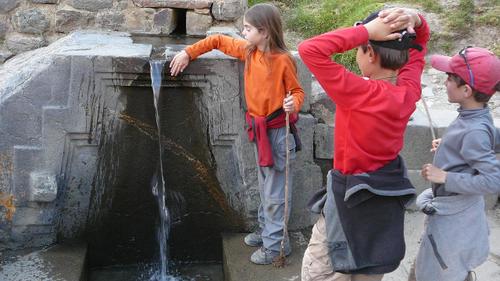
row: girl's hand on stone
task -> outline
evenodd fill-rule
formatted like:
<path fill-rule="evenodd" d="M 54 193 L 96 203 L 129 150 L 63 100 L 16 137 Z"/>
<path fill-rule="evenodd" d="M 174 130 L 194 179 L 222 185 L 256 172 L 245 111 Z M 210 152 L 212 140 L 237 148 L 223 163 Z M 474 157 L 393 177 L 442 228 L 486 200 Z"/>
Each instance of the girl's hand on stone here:
<path fill-rule="evenodd" d="M 423 178 L 431 182 L 439 184 L 443 184 L 447 181 L 446 180 L 447 173 L 431 164 L 424 164 L 421 171 L 421 174 Z"/>
<path fill-rule="evenodd" d="M 170 72 L 171 76 L 177 76 L 178 72 L 183 72 L 184 70 L 188 65 L 190 61 L 190 57 L 184 50 L 179 53 L 175 55 L 170 64 Z"/>
<path fill-rule="evenodd" d="M 414 28 L 421 26 L 421 20 L 416 12 L 410 9 L 396 8 L 389 9 L 383 10 L 379 13 L 379 18 L 381 18 L 383 22 L 390 25 L 390 27 L 396 30 L 401 30 L 406 29 L 410 33 L 415 33 Z"/>
<path fill-rule="evenodd" d="M 435 152 L 440 144 L 441 140 L 441 138 L 437 139 L 434 139 L 431 144 L 432 146 L 431 150 L 429 151 L 434 152 Z"/>
<path fill-rule="evenodd" d="M 283 101 L 283 107 L 284 111 L 290 113 L 294 112 L 295 107 L 294 106 L 294 101 L 293 96 L 287 96 Z"/>

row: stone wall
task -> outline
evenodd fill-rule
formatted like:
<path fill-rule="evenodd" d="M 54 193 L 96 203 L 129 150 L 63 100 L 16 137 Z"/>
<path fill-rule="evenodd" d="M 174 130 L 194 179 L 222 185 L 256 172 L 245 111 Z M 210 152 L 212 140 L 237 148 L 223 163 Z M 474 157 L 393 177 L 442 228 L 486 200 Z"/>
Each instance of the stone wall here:
<path fill-rule="evenodd" d="M 0 0 L 0 64 L 9 58 L 19 53 L 45 46 L 75 30 L 89 29 L 119 31 L 124 31 L 132 33 L 159 35 L 167 35 L 178 29 L 190 36 L 204 36 L 210 27 L 217 26 L 236 26 L 247 4 L 247 0 Z"/>
<path fill-rule="evenodd" d="M 121 158 L 119 152 L 124 146 L 121 136 L 127 126 L 144 134 L 142 139 L 154 138 L 145 121 L 130 117 L 125 111 L 130 93 L 139 94 L 138 87 L 150 91 L 149 62 L 152 50 L 152 45 L 133 43 L 129 34 L 120 32 L 89 32 L 79 31 L 57 41 L 49 46 L 18 55 L 0 66 L 0 183 L 0 193 L 14 195 L 16 209 L 12 221 L 5 220 L 5 209 L 0 205 L 0 250 L 6 249 L 45 246 L 61 239 L 87 236 L 90 241 L 103 240 L 88 230 L 99 229 L 103 214 L 107 214 L 112 202 L 118 202 L 110 191 L 122 165 L 129 163 Z M 259 199 L 259 190 L 255 165 L 255 153 L 244 128 L 242 64 L 218 51 L 213 51 L 202 56 L 191 64 L 179 77 L 164 76 L 162 86 L 172 93 L 176 89 L 191 88 L 200 93 L 195 100 L 211 154 L 212 164 L 203 166 L 213 167 L 218 183 L 210 194 L 224 211 L 225 219 L 234 211 L 249 231 L 256 222 Z M 314 158 L 314 128 L 318 121 L 309 113 L 311 98 L 306 97 L 298 126 L 301 131 L 303 149 L 297 156 L 293 190 L 293 208 L 289 229 L 300 229 L 312 225 L 316 218 L 306 210 L 308 199 L 321 187 L 324 176 Z M 300 81 L 307 94 L 311 92 L 311 75 L 303 63 L 297 58 Z M 166 45 L 167 62 L 176 52 L 182 49 L 182 45 Z M 197 160 L 187 154 L 186 158 Z"/>

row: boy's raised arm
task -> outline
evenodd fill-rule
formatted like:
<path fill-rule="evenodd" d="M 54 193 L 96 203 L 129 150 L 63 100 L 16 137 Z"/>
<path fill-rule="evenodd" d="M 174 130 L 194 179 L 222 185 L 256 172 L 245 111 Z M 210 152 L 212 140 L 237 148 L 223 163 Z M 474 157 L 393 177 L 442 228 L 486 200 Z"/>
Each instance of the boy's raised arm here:
<path fill-rule="evenodd" d="M 416 33 L 417 37 L 414 42 L 422 47 L 422 52 L 415 49 L 410 49 L 410 54 L 408 63 L 400 69 L 398 76 L 398 85 L 407 86 L 410 93 L 414 95 L 416 101 L 420 99 L 421 93 L 421 77 L 425 63 L 424 57 L 425 57 L 427 50 L 427 43 L 430 37 L 430 30 L 428 25 L 425 19 L 420 15 L 418 15 L 421 23 L 420 26 L 416 26 L 414 29 Z"/>
<path fill-rule="evenodd" d="M 335 54 L 344 52 L 368 43 L 368 40 L 385 41 L 398 39 L 401 35 L 397 31 L 401 27 L 393 22 L 384 23 L 381 18 L 376 18 L 366 24 L 354 27 L 341 29 L 323 34 L 307 40 L 301 43 L 298 48 L 301 57 L 310 70 L 316 77 L 326 92 L 336 103 L 345 108 L 356 108 L 365 103 L 368 98 L 373 98 L 369 95 L 379 92 L 373 88 L 379 87 L 375 81 L 365 79 L 349 71 L 343 66 L 332 61 L 331 56 Z M 411 23 L 408 17 L 405 22 Z M 401 11 L 406 12 L 402 8 Z"/>
<path fill-rule="evenodd" d="M 360 25 L 355 27 L 347 28 L 325 33 L 302 42 L 298 47 L 298 51 L 303 61 L 308 67 L 311 72 L 315 75 L 318 81 L 329 96 L 338 104 L 346 108 L 355 107 L 364 101 L 371 86 L 366 80 L 349 71 L 343 66 L 333 61 L 331 56 L 335 54 L 345 52 L 368 42 L 368 32 L 366 28 Z"/>

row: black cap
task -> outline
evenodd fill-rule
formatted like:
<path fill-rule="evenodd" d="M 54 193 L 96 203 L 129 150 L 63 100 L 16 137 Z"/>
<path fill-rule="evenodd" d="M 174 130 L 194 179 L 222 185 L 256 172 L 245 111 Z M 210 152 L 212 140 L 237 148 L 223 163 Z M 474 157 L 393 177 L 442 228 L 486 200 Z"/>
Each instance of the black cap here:
<path fill-rule="evenodd" d="M 422 51 L 422 47 L 417 44 L 412 43 L 416 38 L 416 33 L 410 33 L 405 29 L 398 31 L 397 32 L 401 34 L 401 38 L 394 40 L 384 41 L 380 41 L 370 40 L 371 44 L 391 49 L 402 50 L 407 50 L 411 48 L 416 49 L 419 51 Z M 380 11 L 376 11 L 371 14 L 367 17 L 360 23 L 365 24 L 370 22 L 378 17 Z"/>

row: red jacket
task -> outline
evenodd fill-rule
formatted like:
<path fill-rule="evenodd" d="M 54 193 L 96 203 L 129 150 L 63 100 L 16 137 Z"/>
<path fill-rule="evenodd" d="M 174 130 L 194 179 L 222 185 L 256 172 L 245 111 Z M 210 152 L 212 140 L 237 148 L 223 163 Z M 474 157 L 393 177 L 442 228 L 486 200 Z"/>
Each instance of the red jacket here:
<path fill-rule="evenodd" d="M 268 118 L 274 114 L 274 113 L 267 117 L 256 116 L 252 117 L 247 111 L 246 114 L 247 131 L 249 139 L 251 142 L 255 141 L 257 146 L 259 166 L 266 167 L 270 167 L 274 165 L 272 150 L 272 148 L 267 134 L 267 130 L 270 129 L 280 128 L 286 126 L 286 115 L 284 111 L 281 111 L 282 113 L 273 118 Z M 298 119 L 298 113 L 293 113 L 289 115 L 290 128 L 292 133 L 296 133 L 296 129 L 294 126 Z"/>
<path fill-rule="evenodd" d="M 331 56 L 336 53 L 341 53 L 359 46 L 368 42 L 368 32 L 363 25 L 338 30 L 320 35 L 305 41 L 299 45 L 299 54 L 304 62 L 315 76 L 325 91 L 336 104 L 336 113 L 334 135 L 334 168 L 345 174 L 354 174 L 373 171 L 383 166 L 396 158 L 403 146 L 404 132 L 408 121 L 416 107 L 415 103 L 420 99 L 421 93 L 420 78 L 425 64 L 424 57 L 427 50 L 426 45 L 429 39 L 429 28 L 424 18 L 420 17 L 422 21 L 421 27 L 416 28 L 417 38 L 415 42 L 423 47 L 423 51 L 411 50 L 409 62 L 399 71 L 396 86 L 384 80 L 370 80 L 359 76 L 349 71 L 343 66 L 332 61 Z"/>

